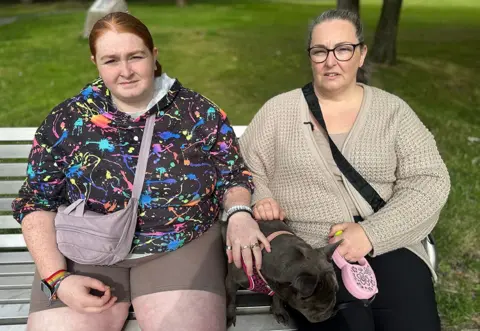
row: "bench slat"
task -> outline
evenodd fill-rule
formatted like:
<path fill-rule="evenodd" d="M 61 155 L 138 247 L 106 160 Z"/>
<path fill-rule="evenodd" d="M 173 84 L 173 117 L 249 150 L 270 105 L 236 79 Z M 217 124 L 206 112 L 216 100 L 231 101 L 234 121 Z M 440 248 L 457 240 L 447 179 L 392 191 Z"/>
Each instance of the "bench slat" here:
<path fill-rule="evenodd" d="M 18 276 L 4 276 L 0 277 L 0 290 L 5 290 L 26 289 L 30 289 L 32 285 L 33 279 L 33 275 L 29 276 L 20 276 L 16 275 Z"/>
<path fill-rule="evenodd" d="M 28 304 L 30 299 L 30 294 L 31 290 L 29 289 L 13 289 L 11 290 L 0 290 L 0 305 L 3 304 Z"/>
<path fill-rule="evenodd" d="M 0 145 L 0 155 L 2 159 L 27 159 L 29 155 L 32 146 L 30 145 L 23 145 L 17 144 L 19 145 Z"/>
<path fill-rule="evenodd" d="M 11 265 L 28 264 L 32 264 L 33 260 L 29 252 L 0 252 L 0 266 L 3 265 Z"/>
<path fill-rule="evenodd" d="M 27 164 L 25 163 L 0 163 L 0 177 L 25 177 L 26 175 Z"/>
<path fill-rule="evenodd" d="M 26 244 L 25 242 L 22 234 L 1 234 L 0 237 L 0 248 L 26 248 Z M 1 264 L 3 262 L 1 261 L 0 261 Z"/>
<path fill-rule="evenodd" d="M 10 198 L 10 197 L 8 198 L 0 198 L 0 211 L 11 211 L 11 204 L 14 198 Z M 0 185 L 2 185 L 2 183 L 0 180 Z"/>
<path fill-rule="evenodd" d="M 37 128 L 31 127 L 23 127 L 13 128 L 3 127 L 1 128 L 0 129 L 0 141 L 4 142 L 23 141 L 33 141 L 34 136 Z"/>
<path fill-rule="evenodd" d="M 0 279 L 4 276 L 9 276 L 23 274 L 27 273 L 27 275 L 33 275 L 35 270 L 35 266 L 32 261 L 32 263 L 28 264 L 18 264 L 4 265 L 0 264 Z"/>
<path fill-rule="evenodd" d="M 21 324 L 25 323 L 29 312 L 29 304 L 8 304 L 4 305 L 0 305 L 0 310 L 2 313 L 0 319 L 0 324 Z"/>
<path fill-rule="evenodd" d="M 242 126 L 238 125 L 240 126 L 233 126 L 233 127 L 235 134 L 238 138 L 243 134 L 247 127 L 248 126 Z"/>
<path fill-rule="evenodd" d="M 22 324 L 23 325 L 1 325 L 2 323 L 0 322 L 0 331 L 26 331 L 26 325 Z M 131 330 L 139 331 L 139 329 L 137 330 L 133 329 Z M 1 322 L 1 317 L 0 320 Z"/>
<path fill-rule="evenodd" d="M 21 181 L 16 180 L 18 181 L 0 181 L 0 194 L 13 194 L 17 195 L 21 186 L 22 186 L 23 182 L 23 181 L 19 180 Z"/>
<path fill-rule="evenodd" d="M 1 216 L 0 217 L 0 229 L 19 229 L 21 228 L 19 223 L 10 215 L 3 215 Z M 10 201 L 11 203 L 11 198 Z M 1 243 L 0 246 L 1 248 Z"/>
<path fill-rule="evenodd" d="M 246 316 L 238 315 L 236 321 L 236 326 L 228 329 L 228 331 L 260 331 L 258 330 L 267 331 L 295 331 L 296 329 L 293 325 L 285 326 L 281 324 L 277 323 L 273 316 L 269 314 L 258 314 L 256 315 L 250 315 Z"/>

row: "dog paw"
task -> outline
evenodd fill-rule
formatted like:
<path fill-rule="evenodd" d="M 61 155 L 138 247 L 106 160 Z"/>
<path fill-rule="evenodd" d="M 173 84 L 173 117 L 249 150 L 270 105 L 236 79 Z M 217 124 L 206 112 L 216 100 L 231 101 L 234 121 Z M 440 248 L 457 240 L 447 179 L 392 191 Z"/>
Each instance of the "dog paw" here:
<path fill-rule="evenodd" d="M 234 327 L 236 323 L 236 310 L 235 306 L 230 306 L 228 307 L 227 308 L 227 329 L 233 325 Z"/>
<path fill-rule="evenodd" d="M 272 313 L 274 316 L 277 322 L 281 324 L 288 325 L 289 321 L 290 321 L 290 317 L 288 313 L 285 309 L 277 309 L 273 310 L 272 308 Z"/>

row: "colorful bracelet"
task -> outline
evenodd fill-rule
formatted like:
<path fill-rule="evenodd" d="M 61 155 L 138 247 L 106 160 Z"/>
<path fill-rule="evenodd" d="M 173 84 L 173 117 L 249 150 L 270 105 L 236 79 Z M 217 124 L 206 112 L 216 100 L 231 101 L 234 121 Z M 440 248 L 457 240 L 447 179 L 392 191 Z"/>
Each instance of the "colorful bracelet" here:
<path fill-rule="evenodd" d="M 53 285 L 52 288 L 53 289 L 52 294 L 50 298 L 50 303 L 53 301 L 58 299 L 57 295 L 57 291 L 59 287 L 61 282 L 68 277 L 72 275 L 72 273 L 66 272 L 64 272 L 56 281 Z"/>
<path fill-rule="evenodd" d="M 67 270 L 63 269 L 57 271 L 48 277 L 43 280 L 52 288 L 59 279 L 66 273 L 67 273 Z"/>

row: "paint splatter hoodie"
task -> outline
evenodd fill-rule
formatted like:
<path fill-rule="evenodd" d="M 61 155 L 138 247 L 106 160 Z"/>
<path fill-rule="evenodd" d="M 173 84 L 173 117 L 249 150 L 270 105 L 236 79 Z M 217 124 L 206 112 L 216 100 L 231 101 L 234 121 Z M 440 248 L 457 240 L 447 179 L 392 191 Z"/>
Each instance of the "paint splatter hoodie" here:
<path fill-rule="evenodd" d="M 66 100 L 54 108 L 37 130 L 28 162 L 27 177 L 12 205 L 15 219 L 20 223 L 28 213 L 39 210 L 54 211 L 62 204 L 69 204 L 78 199 L 86 199 L 88 209 L 105 214 L 114 212 L 125 208 L 131 196 L 136 166 L 146 118 L 156 112 L 156 119 L 143 190 L 139 201 L 138 222 L 132 252 L 138 254 L 172 251 L 201 235 L 218 219 L 220 206 L 225 192 L 231 187 L 240 186 L 253 190 L 251 174 L 247 170 L 240 155 L 236 137 L 224 111 L 203 96 L 182 86 L 177 79 L 164 97 L 144 114 L 135 119 L 115 108 L 108 90 L 100 78 L 82 89 L 78 95 Z"/>

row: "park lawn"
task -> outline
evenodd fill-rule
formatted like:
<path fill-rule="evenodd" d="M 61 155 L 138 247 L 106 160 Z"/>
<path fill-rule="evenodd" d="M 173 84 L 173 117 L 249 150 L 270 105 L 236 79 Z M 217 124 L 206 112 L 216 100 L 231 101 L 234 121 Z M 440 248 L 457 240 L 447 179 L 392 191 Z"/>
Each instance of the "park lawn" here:
<path fill-rule="evenodd" d="M 479 234 L 480 160 L 480 130 L 480 100 L 478 46 L 480 42 L 480 22 L 477 15 L 480 5 L 478 0 L 462 0 L 452 7 L 454 1 L 404 0 L 398 39 L 398 65 L 394 67 L 378 66 L 374 68 L 372 84 L 398 95 L 410 104 L 428 128 L 435 134 L 440 151 L 450 171 L 452 186 L 450 197 L 435 231 L 440 259 L 439 280 L 436 289 L 444 330 L 472 329 L 480 326 L 479 282 L 480 260 Z M 231 5 L 224 1 L 192 1 L 192 5 L 182 9 L 167 5 L 130 3 L 129 10 L 144 21 L 151 30 L 160 54 L 159 58 L 164 70 L 187 86 L 209 97 L 226 110 L 233 124 L 247 124 L 262 104 L 276 94 L 301 86 L 310 79 L 305 47 L 306 27 L 309 20 L 324 9 L 333 7 L 333 1 L 303 1 L 299 4 L 292 1 L 246 1 Z M 15 23 L 0 27 L 0 126 L 38 126 L 51 108 L 66 98 L 75 94 L 88 82 L 95 78 L 96 70 L 90 61 L 87 41 L 80 38 L 85 18 L 84 4 L 3 6 L 0 16 L 19 16 Z M 379 0 L 365 0 L 360 11 L 366 26 L 367 40 L 370 44 L 380 11 Z"/>

